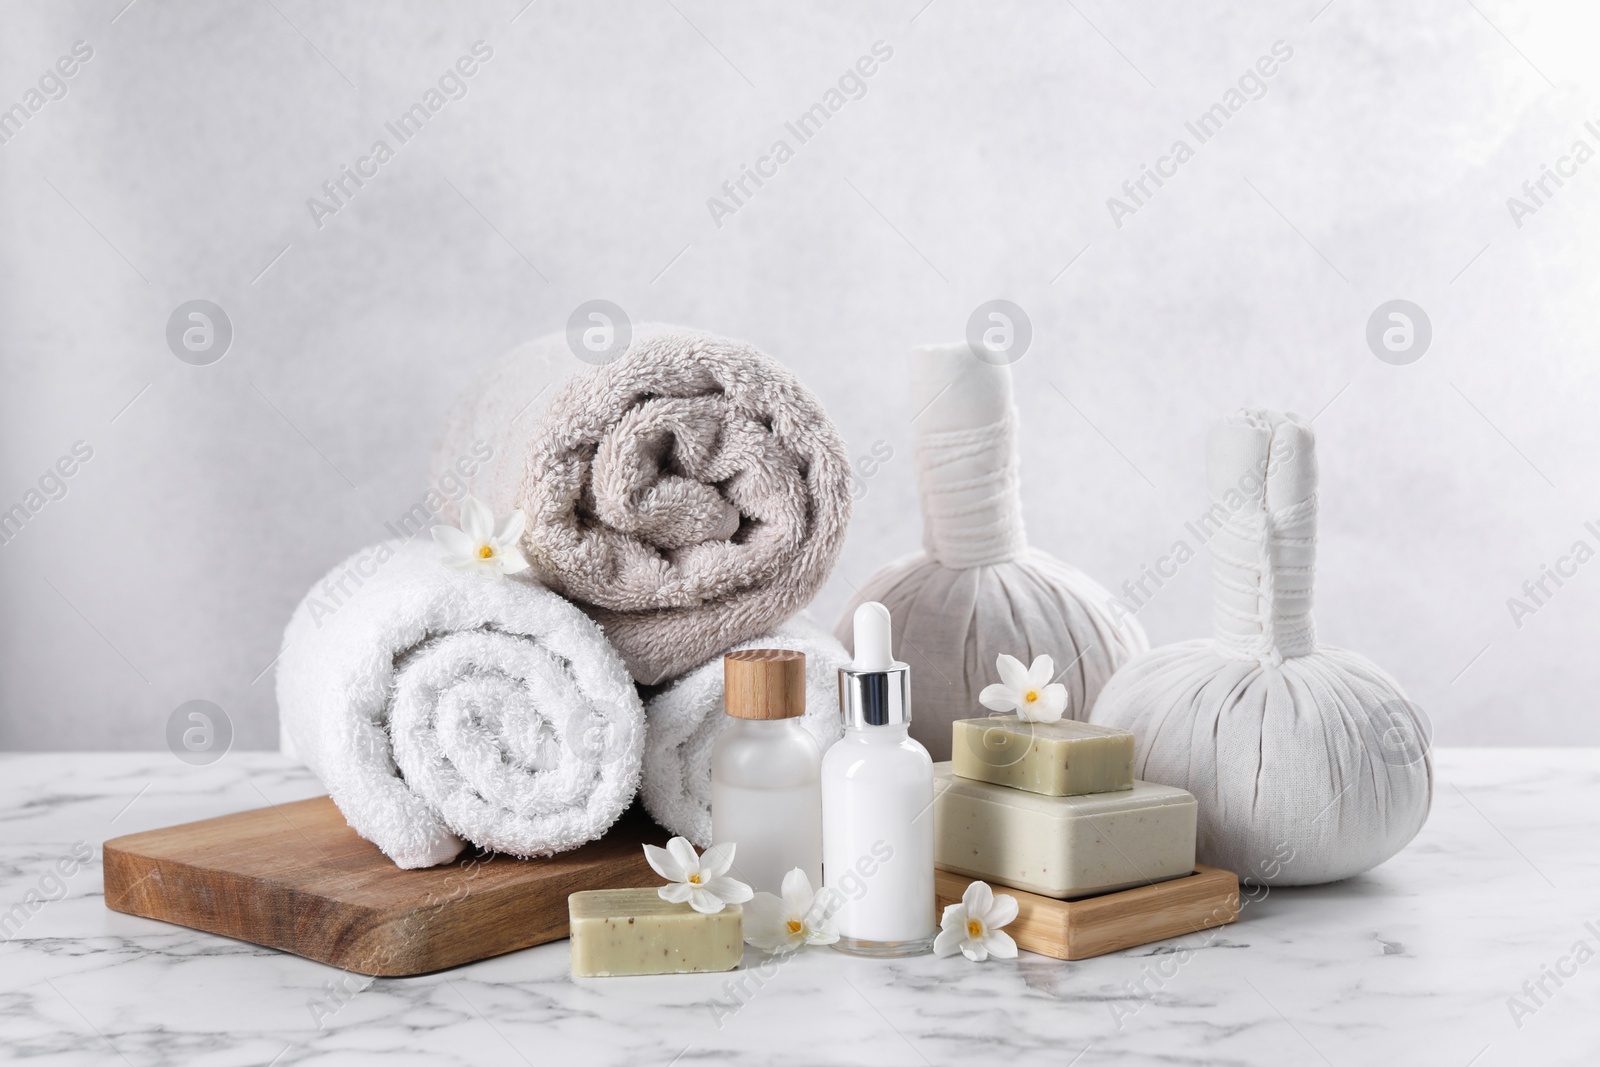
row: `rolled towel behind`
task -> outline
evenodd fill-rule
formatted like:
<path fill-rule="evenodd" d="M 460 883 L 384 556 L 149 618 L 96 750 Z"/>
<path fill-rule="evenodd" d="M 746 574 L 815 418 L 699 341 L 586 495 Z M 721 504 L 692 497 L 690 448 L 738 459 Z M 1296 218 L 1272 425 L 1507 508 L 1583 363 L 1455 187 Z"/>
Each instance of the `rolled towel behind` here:
<path fill-rule="evenodd" d="M 719 654 L 654 694 L 646 702 L 647 733 L 640 794 L 647 811 L 659 824 L 703 848 L 712 844 L 710 803 L 712 749 L 728 718 L 723 711 L 723 660 Z M 729 651 L 754 648 L 779 648 L 803 652 L 806 656 L 806 709 L 800 723 L 824 750 L 841 736 L 837 671 L 852 659 L 844 646 L 803 613 L 778 627 L 772 634 L 742 643 Z"/>
<path fill-rule="evenodd" d="M 569 850 L 601 836 L 630 803 L 637 790 L 644 738 L 642 704 L 622 662 L 595 623 L 561 597 L 520 577 L 491 579 L 446 568 L 432 542 L 387 542 L 358 553 L 310 591 L 290 619 L 277 669 L 277 695 L 286 745 L 317 774 L 352 827 L 406 869 L 451 861 L 466 842 L 523 857 Z M 344 583 L 337 594 L 330 593 L 330 580 Z M 351 590 L 347 572 L 360 583 Z"/>
<path fill-rule="evenodd" d="M 748 344 L 678 327 L 640 325 L 622 357 L 593 367 L 575 357 L 564 334 L 549 335 L 508 352 L 456 406 L 435 455 L 435 481 L 467 475 L 473 492 L 499 515 L 519 506 L 528 517 L 523 547 L 540 581 L 572 599 L 601 624 L 639 683 L 653 686 L 673 679 L 737 644 L 768 633 L 812 600 L 836 563 L 851 512 L 848 460 L 842 440 L 819 403 L 787 368 Z"/>

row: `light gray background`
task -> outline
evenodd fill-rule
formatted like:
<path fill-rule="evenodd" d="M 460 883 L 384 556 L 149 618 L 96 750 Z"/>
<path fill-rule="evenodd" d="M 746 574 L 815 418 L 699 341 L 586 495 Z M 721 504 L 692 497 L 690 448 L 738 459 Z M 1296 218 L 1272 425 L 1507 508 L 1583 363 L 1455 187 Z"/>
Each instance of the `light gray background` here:
<path fill-rule="evenodd" d="M 713 5 L 705 2 L 431 4 L 114 1 L 0 6 L 0 107 L 10 107 L 79 39 L 94 57 L 0 152 L 0 507 L 10 507 L 80 438 L 95 455 L 0 553 L 0 743 L 9 748 L 156 748 L 173 708 L 198 697 L 227 709 L 242 747 L 276 743 L 271 665 L 291 607 L 314 580 L 421 496 L 431 440 L 449 400 L 490 358 L 527 337 L 561 328 L 579 302 L 604 296 L 642 320 L 672 320 L 747 339 L 791 364 L 822 398 L 858 456 L 884 440 L 896 456 L 868 482 L 839 572 L 817 604 L 826 622 L 877 564 L 918 544 L 903 355 L 912 343 L 957 338 L 980 301 L 1007 297 L 1032 316 L 1034 346 L 1016 366 L 1031 540 L 1115 587 L 1164 554 L 1205 503 L 1201 447 L 1210 422 L 1242 404 L 1317 413 L 1323 482 L 1317 618 L 1323 641 L 1362 650 L 1390 669 L 1433 717 L 1439 743 L 1596 744 L 1598 562 L 1588 564 L 1519 629 L 1505 602 L 1600 520 L 1596 480 L 1600 159 L 1591 161 L 1518 229 L 1505 202 L 1600 120 L 1600 17 L 1585 3 L 1347 0 L 1215 5 L 1182 3 Z M 319 230 L 305 203 L 480 38 L 495 54 L 456 99 Z M 1105 204 L 1279 39 L 1294 57 L 1138 214 L 1116 228 Z M 881 39 L 895 54 L 853 100 L 720 230 L 705 203 Z M 163 336 L 172 309 L 194 297 L 216 301 L 235 324 L 232 351 L 206 368 L 176 360 Z M 1156 643 L 1209 631 L 1209 565 L 1202 555 L 1139 614 Z M 1433 347 L 1409 367 L 1380 363 L 1363 340 L 1370 312 L 1397 296 L 1417 301 L 1433 320 Z"/>

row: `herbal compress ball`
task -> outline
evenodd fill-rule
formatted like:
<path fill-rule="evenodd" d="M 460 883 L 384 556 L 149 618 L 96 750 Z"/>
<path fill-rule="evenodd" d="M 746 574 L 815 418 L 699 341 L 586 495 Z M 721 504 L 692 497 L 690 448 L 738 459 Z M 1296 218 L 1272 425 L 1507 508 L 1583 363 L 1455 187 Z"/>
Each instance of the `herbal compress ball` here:
<path fill-rule="evenodd" d="M 1218 424 L 1208 442 L 1208 477 L 1213 519 L 1214 637 L 1165 646 L 1139 656 L 1117 673 L 1092 710 L 1090 721 L 1131 730 L 1137 736 L 1136 777 L 1188 789 L 1199 801 L 1197 858 L 1256 883 L 1287 885 L 1323 883 L 1362 873 L 1395 854 L 1414 837 L 1428 816 L 1433 776 L 1423 722 L 1394 679 L 1359 654 L 1316 644 L 1311 609 L 1316 542 L 1317 469 L 1311 424 L 1296 415 L 1244 410 Z"/>
<path fill-rule="evenodd" d="M 965 344 L 915 349 L 910 358 L 917 473 L 926 550 L 890 563 L 868 580 L 844 611 L 834 634 L 848 645 L 853 612 L 861 602 L 877 600 L 888 607 L 895 624 L 894 656 L 912 666 L 912 733 L 936 761 L 950 759 L 952 721 L 987 714 L 977 698 L 984 686 L 997 680 L 993 667 L 999 653 L 1014 655 L 1026 663 L 1046 653 L 1064 670 L 1057 679 L 1068 688 L 1068 716 L 1082 720 L 1117 667 L 1148 646 L 1141 628 L 1128 616 L 1119 623 L 1107 610 L 1112 595 L 1085 574 L 1027 545 L 1022 526 L 1016 445 L 1017 426 L 1009 367 L 986 364 Z"/>

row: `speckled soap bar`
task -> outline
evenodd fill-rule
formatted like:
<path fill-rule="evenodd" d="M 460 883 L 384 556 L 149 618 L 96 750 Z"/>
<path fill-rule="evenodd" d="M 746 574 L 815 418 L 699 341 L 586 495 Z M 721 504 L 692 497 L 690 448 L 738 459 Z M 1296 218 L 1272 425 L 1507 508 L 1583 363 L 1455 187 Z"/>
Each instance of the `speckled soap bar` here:
<path fill-rule="evenodd" d="M 689 904 L 663 902 L 654 888 L 583 891 L 568 896 L 572 975 L 586 977 L 728 971 L 737 966 L 743 956 L 742 907 L 729 904 L 719 913 L 707 915 L 694 911 Z"/>
<path fill-rule="evenodd" d="M 955 775 L 1051 796 L 1065 796 L 1126 790 L 1133 788 L 1134 735 L 1129 731 L 1066 719 L 1053 723 L 1024 722 L 1014 715 L 957 720 L 953 724 L 952 764 Z"/>
<path fill-rule="evenodd" d="M 939 869 L 1060 899 L 1076 898 L 1147 884 L 1192 873 L 1194 869 L 1197 807 L 1194 797 L 1183 789 L 1135 780 L 1130 790 L 1077 796 L 1051 797 L 955 776 L 949 763 L 935 764 L 935 862 Z"/>

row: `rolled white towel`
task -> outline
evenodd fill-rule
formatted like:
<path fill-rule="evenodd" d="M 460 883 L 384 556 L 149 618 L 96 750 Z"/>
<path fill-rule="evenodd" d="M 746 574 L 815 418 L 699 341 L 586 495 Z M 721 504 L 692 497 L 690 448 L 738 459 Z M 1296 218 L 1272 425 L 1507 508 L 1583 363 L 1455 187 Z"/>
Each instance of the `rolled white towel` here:
<path fill-rule="evenodd" d="M 710 807 L 712 749 L 728 718 L 723 712 L 724 680 L 722 655 L 717 655 L 656 692 L 646 700 L 646 738 L 640 796 L 648 813 L 662 826 L 703 848 L 713 843 Z M 800 722 L 824 751 L 842 735 L 838 698 L 837 670 L 852 659 L 841 643 L 802 612 L 768 635 L 741 643 L 727 650 L 778 648 L 803 652 L 806 657 L 806 710 Z"/>
<path fill-rule="evenodd" d="M 625 666 L 595 623 L 559 596 L 522 577 L 491 578 L 454 571 L 442 563 L 434 543 L 395 541 L 365 549 L 338 566 L 303 598 L 286 629 L 276 680 L 284 744 L 318 775 L 351 826 L 405 869 L 448 863 L 467 842 L 522 857 L 566 851 L 602 836 L 637 792 L 644 738 L 642 705 Z"/>

